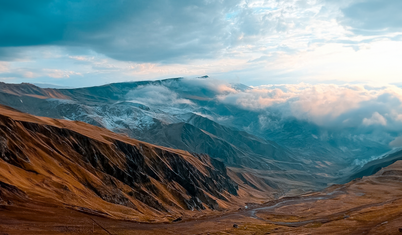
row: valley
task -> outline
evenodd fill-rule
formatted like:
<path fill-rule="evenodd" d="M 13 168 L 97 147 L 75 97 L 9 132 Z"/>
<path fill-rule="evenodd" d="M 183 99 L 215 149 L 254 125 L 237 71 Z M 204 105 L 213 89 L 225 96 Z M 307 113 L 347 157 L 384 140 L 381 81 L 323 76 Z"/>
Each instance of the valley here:
<path fill-rule="evenodd" d="M 0 0 L 0 235 L 269 235 L 393 235 L 402 234 L 402 71 L 400 64 L 402 56 L 402 0 L 196 0 L 188 1 L 166 0 L 120 0 L 116 1 L 82 0 Z"/>
<path fill-rule="evenodd" d="M 207 99 L 214 90 L 203 90 L 191 99 L 191 106 L 165 107 L 155 104 L 136 103 L 126 97 L 135 87 L 166 83 L 171 87 L 181 79 L 115 85 L 68 90 L 58 89 L 42 89 L 30 84 L 1 84 L 0 93 L 0 139 L 0 231 L 6 234 L 260 234 L 393 234 L 398 232 L 402 206 L 402 191 L 400 187 L 402 167 L 402 151 L 377 142 L 363 141 L 368 135 L 349 143 L 350 147 L 338 142 L 344 139 L 340 133 L 325 141 L 315 138 L 314 132 L 299 121 L 285 122 L 281 133 L 275 133 L 276 141 L 267 138 L 260 132 L 230 124 L 215 115 L 224 111 L 238 116 L 242 111 L 230 106 L 216 110 L 212 105 L 203 105 L 204 116 L 196 111 L 202 105 L 194 105 Z M 363 151 L 372 156 L 367 161 L 367 155 L 354 158 L 367 162 L 361 166 L 353 164 L 349 159 Z M 175 98 L 188 97 L 187 92 Z M 298 136 L 290 136 L 300 130 Z M 247 116 L 252 119 L 254 114 Z"/>
<path fill-rule="evenodd" d="M 13 198 L 13 205 L 3 206 L 0 216 L 2 222 L 0 229 L 5 232 L 12 234 L 60 234 L 71 233 L 94 234 L 246 234 L 399 234 L 400 230 L 402 202 L 402 191 L 399 183 L 402 178 L 402 161 L 398 161 L 375 174 L 349 183 L 345 185 L 335 185 L 323 191 L 301 196 L 275 200 L 261 205 L 257 204 L 251 205 L 247 209 L 241 208 L 234 212 L 225 212 L 214 215 L 186 218 L 181 221 L 168 223 L 156 224 L 142 223 L 108 219 L 101 215 L 95 215 L 89 212 L 79 212 L 59 206 L 51 206 L 47 203 L 40 202 L 25 204 L 18 199 Z M 2 184 L 1 188 L 4 196 L 4 189 L 9 189 Z"/>

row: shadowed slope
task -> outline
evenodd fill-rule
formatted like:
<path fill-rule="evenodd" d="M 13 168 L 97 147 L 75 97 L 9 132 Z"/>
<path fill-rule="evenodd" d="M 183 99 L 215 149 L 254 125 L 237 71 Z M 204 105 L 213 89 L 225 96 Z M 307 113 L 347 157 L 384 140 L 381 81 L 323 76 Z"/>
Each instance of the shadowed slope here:
<path fill-rule="evenodd" d="M 184 151 L 160 147 L 131 139 L 85 123 L 31 116 L 0 105 L 0 173 L 1 191 L 8 192 L 13 191 L 23 192 L 25 200 L 43 201 L 81 211 L 115 218 L 144 221 L 150 220 L 159 221 L 168 221 L 178 216 L 194 214 L 193 210 L 202 210 L 209 211 L 226 209 L 241 203 L 238 192 L 247 195 L 229 178 L 224 164 L 205 155 L 190 154 Z M 8 190 L 3 190 L 5 184 Z"/>
<path fill-rule="evenodd" d="M 96 211 L 91 211 L 85 208 L 76 208 L 86 213 L 80 213 L 62 206 L 55 206 L 53 200 L 28 202 L 32 196 L 9 184 L 0 183 L 0 231 L 12 234 L 63 234 L 67 233 L 82 234 L 221 234 L 365 234 L 399 234 L 402 220 L 402 193 L 401 189 L 402 169 L 402 161 L 398 161 L 393 164 L 380 170 L 374 175 L 355 180 L 343 185 L 335 185 L 323 191 L 300 196 L 282 198 L 277 200 L 273 200 L 261 205 L 249 204 L 247 209 L 238 210 L 216 216 L 212 214 L 206 217 L 194 219 L 188 217 L 177 223 L 136 223 L 95 216 Z"/>
<path fill-rule="evenodd" d="M 270 172 L 269 176 L 258 173 L 256 176 L 264 178 L 267 184 L 257 188 L 264 192 L 266 187 L 272 184 L 281 185 L 281 190 L 286 192 L 295 188 L 309 191 L 326 185 L 330 177 L 318 178 L 313 174 L 307 172 L 307 168 L 317 171 L 322 170 L 305 164 L 285 148 L 272 141 L 265 140 L 243 131 L 236 130 L 190 112 L 182 115 L 165 117 L 162 112 L 156 116 L 155 110 L 138 103 L 127 102 L 127 93 L 138 87 L 149 85 L 175 84 L 181 79 L 167 79 L 167 80 L 109 84 L 104 86 L 73 89 L 44 89 L 28 84 L 3 84 L 0 88 L 0 103 L 11 106 L 21 111 L 36 115 L 57 118 L 82 121 L 100 127 L 104 127 L 118 133 L 125 133 L 132 137 L 143 141 L 161 146 L 178 149 L 201 154 L 207 154 L 213 158 L 223 161 L 226 165 L 240 169 L 235 171 L 245 171 L 249 174 L 257 174 L 253 169 L 266 170 Z M 193 94 L 202 97 L 214 96 L 210 91 L 200 90 Z M 51 92 L 59 94 L 59 98 L 45 95 Z M 241 184 L 249 185 L 249 181 L 240 181 Z M 39 97 L 31 95 L 37 93 L 42 95 Z M 277 173 L 281 177 L 276 177 Z"/>

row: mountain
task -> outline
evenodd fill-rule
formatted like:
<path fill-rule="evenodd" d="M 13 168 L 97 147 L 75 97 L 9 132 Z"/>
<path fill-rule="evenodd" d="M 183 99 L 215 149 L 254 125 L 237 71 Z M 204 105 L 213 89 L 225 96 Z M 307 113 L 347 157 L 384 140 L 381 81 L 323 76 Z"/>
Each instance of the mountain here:
<path fill-rule="evenodd" d="M 170 221 L 179 217 L 195 216 L 199 210 L 205 214 L 237 208 L 247 201 L 257 201 L 268 197 L 272 193 L 267 190 L 264 196 L 249 193 L 257 191 L 240 181 L 235 182 L 228 174 L 233 174 L 223 163 L 208 156 L 158 146 L 135 140 L 92 125 L 76 121 L 59 120 L 29 115 L 5 106 L 0 106 L 0 215 L 6 210 L 19 209 L 23 211 L 25 206 L 32 209 L 32 205 L 70 209 L 96 215 L 117 219 L 141 221 Z"/>
<path fill-rule="evenodd" d="M 29 115 L 5 106 L 0 107 L 0 231 L 6 234 L 212 234 L 398 234 L 400 230 L 402 202 L 401 184 L 402 172 L 402 150 L 397 150 L 367 164 L 363 168 L 355 169 L 356 177 L 365 176 L 340 185 L 333 185 L 324 190 L 298 196 L 274 198 L 273 194 L 279 185 L 270 185 L 261 178 L 248 173 L 245 169 L 228 168 L 220 161 L 207 156 L 150 144 L 78 121 L 60 120 Z M 224 138 L 223 129 L 217 128 L 215 134 Z M 208 125 L 209 131 L 214 132 L 213 125 Z M 271 172 L 263 169 L 262 174 Z"/>
<path fill-rule="evenodd" d="M 181 78 L 160 81 L 111 84 L 100 87 L 73 89 L 42 89 L 30 84 L 0 84 L 0 101 L 13 107 L 0 106 L 0 222 L 0 231 L 11 234 L 58 234 L 67 233 L 86 234 L 90 233 L 127 234 L 137 232 L 142 234 L 193 233 L 263 233 L 319 233 L 392 234 L 399 230 L 401 202 L 400 188 L 402 151 L 390 148 L 371 133 L 362 134 L 355 130 L 347 130 L 350 135 L 341 131 L 324 129 L 313 124 L 292 118 L 280 118 L 275 112 L 262 114 L 219 102 L 219 91 L 202 87 L 185 87 Z M 20 112 L 20 110 L 48 117 L 40 117 Z M 270 124 L 266 127 L 260 119 L 269 120 Z"/>
<path fill-rule="evenodd" d="M 297 191 L 302 192 L 320 189 L 349 175 L 358 167 L 357 162 L 362 162 L 390 151 L 389 137 L 379 136 L 374 133 L 362 133 L 355 129 L 345 130 L 327 129 L 306 121 L 299 120 L 293 117 L 286 117 L 274 110 L 245 110 L 238 106 L 222 102 L 220 97 L 231 92 L 247 90 L 251 88 L 241 84 L 233 84 L 223 90 L 209 78 L 195 79 L 174 78 L 164 80 L 117 83 L 94 87 L 71 89 L 42 89 L 30 84 L 10 84 L 0 83 L 0 103 L 30 114 L 55 118 L 81 121 L 157 145 L 180 149 L 199 154 L 207 154 L 213 158 L 221 160 L 234 172 L 251 175 L 274 187 L 280 185 L 284 192 Z"/>
<path fill-rule="evenodd" d="M 163 146 L 180 149 L 200 154 L 207 154 L 222 161 L 233 168 L 239 174 L 247 172 L 256 176 L 271 186 L 282 185 L 282 189 L 287 191 L 296 187 L 306 191 L 315 189 L 319 185 L 326 185 L 323 179 L 312 175 L 305 169 L 305 165 L 292 155 L 286 148 L 275 143 L 234 128 L 225 126 L 191 111 L 193 107 L 185 103 L 170 107 L 162 104 L 148 105 L 130 100 L 129 93 L 138 87 L 157 86 L 159 89 L 162 84 L 178 88 L 180 79 L 170 79 L 159 81 L 113 84 L 97 87 L 73 89 L 44 89 L 28 84 L 17 85 L 0 83 L 0 102 L 22 111 L 36 115 L 71 120 L 79 120 L 96 126 L 103 127 L 118 133 L 124 133 L 134 138 L 144 141 Z M 198 99 L 216 95 L 213 91 L 206 89 L 198 89 L 192 92 Z M 276 170 L 281 177 L 276 177 L 271 172 L 269 177 L 263 176 L 254 170 Z"/>
<path fill-rule="evenodd" d="M 364 165 L 363 167 L 355 169 L 352 174 L 351 174 L 346 178 L 341 181 L 339 181 L 343 183 L 348 182 L 357 178 L 361 178 L 365 176 L 369 176 L 375 174 L 383 168 L 393 164 L 398 161 L 402 159 L 402 151 L 399 149 L 395 149 L 395 150 L 388 153 L 383 156 L 381 156 L 377 159 L 371 161 Z"/>

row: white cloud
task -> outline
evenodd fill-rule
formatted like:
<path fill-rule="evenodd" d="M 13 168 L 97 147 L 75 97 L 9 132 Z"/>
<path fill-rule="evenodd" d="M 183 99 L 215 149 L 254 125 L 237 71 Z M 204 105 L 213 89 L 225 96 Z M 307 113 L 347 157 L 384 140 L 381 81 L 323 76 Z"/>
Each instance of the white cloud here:
<path fill-rule="evenodd" d="M 360 125 L 367 126 L 379 125 L 390 128 L 397 126 L 402 129 L 401 123 L 402 103 L 402 89 L 392 85 L 378 86 L 356 85 L 340 85 L 328 84 L 314 85 L 301 83 L 293 85 L 273 85 L 259 86 L 249 90 L 232 92 L 229 94 L 222 94 L 217 97 L 221 102 L 235 105 L 245 109 L 256 111 L 271 110 L 279 110 L 282 115 L 291 116 L 323 126 L 356 127 Z"/>
<path fill-rule="evenodd" d="M 385 126 L 387 125 L 387 121 L 386 120 L 382 115 L 377 112 L 374 112 L 372 116 L 369 118 L 364 118 L 362 123 L 367 126 L 374 125 L 381 125 Z"/>
<path fill-rule="evenodd" d="M 60 85 L 78 86 L 100 85 L 113 82 L 173 77 L 209 75 L 232 81 L 237 79 L 249 85 L 273 83 L 298 83 L 302 81 L 311 83 L 380 82 L 399 83 L 402 73 L 402 68 L 399 63 L 402 53 L 402 34 L 400 30 L 400 16 L 388 13 L 395 12 L 400 4 L 399 0 L 382 1 L 370 0 L 293 0 L 279 1 L 275 0 L 221 1 L 152 1 L 144 2 L 124 1 L 117 4 L 106 3 L 82 2 L 71 5 L 73 11 L 92 9 L 89 13 L 76 18 L 78 14 L 53 14 L 58 7 L 63 7 L 60 1 L 49 1 L 38 3 L 30 1 L 13 5 L 16 9 L 8 12 L 22 19 L 29 18 L 29 13 L 42 14 L 46 18 L 34 17 L 45 26 L 41 32 L 32 31 L 31 22 L 22 20 L 10 29 L 7 23 L 3 32 L 8 37 L 0 37 L 0 60 L 8 61 L 8 71 L 0 65 L 0 77 L 12 79 L 16 82 L 28 81 L 52 83 L 55 78 Z M 45 68 L 64 72 L 46 74 L 39 72 Z M 373 27 L 375 31 L 357 31 L 359 24 L 364 30 Z M 70 27 L 59 27 L 59 22 L 65 22 Z M 8 14 L 0 14 L 6 23 Z M 8 46 L 21 41 L 24 45 Z M 372 13 L 383 17 L 369 17 Z M 23 7 L 28 4 L 31 12 Z"/>
<path fill-rule="evenodd" d="M 70 71 L 55 69 L 45 69 L 43 70 L 47 75 L 48 76 L 52 78 L 58 78 L 56 79 L 63 78 L 68 78 L 73 75 L 78 75 L 83 76 L 81 75 L 83 74 L 72 71 Z"/>
<path fill-rule="evenodd" d="M 156 85 L 149 85 L 147 86 L 141 86 L 131 91 L 126 95 L 126 99 L 132 102 L 140 103 L 148 105 L 158 105 L 171 107 L 182 104 L 193 105 L 193 104 L 190 100 L 181 98 L 178 97 L 178 94 L 172 91 L 168 88 L 164 86 Z"/>
<path fill-rule="evenodd" d="M 9 71 L 9 63 L 0 61 L 0 73 L 4 73 Z"/>

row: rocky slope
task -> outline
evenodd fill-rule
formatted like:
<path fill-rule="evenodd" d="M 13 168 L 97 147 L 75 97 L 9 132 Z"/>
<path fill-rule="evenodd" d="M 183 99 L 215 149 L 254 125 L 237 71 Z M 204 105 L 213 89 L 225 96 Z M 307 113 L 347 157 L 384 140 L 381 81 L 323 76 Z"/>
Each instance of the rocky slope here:
<path fill-rule="evenodd" d="M 0 103 L 8 105 L 21 111 L 36 115 L 64 119 L 81 121 L 117 132 L 126 134 L 130 137 L 161 146 L 180 149 L 201 154 L 206 154 L 222 161 L 240 175 L 245 174 L 252 175 L 269 186 L 281 185 L 281 190 L 285 193 L 291 190 L 302 191 L 309 191 L 324 187 L 333 180 L 337 172 L 349 164 L 343 151 L 326 143 L 315 140 L 311 140 L 294 132 L 282 134 L 277 133 L 274 138 L 255 131 L 252 127 L 259 123 L 258 114 L 241 110 L 236 107 L 219 103 L 216 98 L 219 94 L 213 90 L 197 86 L 188 87 L 181 78 L 165 80 L 109 84 L 104 86 L 73 89 L 44 89 L 28 84 L 21 85 L 0 83 Z M 300 139 L 310 140 L 304 148 L 299 145 Z M 282 145 L 275 143 L 276 139 L 281 140 L 291 139 Z M 293 135 L 298 136 L 296 140 Z M 310 133 L 305 134 L 311 137 Z M 155 88 L 158 92 L 154 93 Z"/>
<path fill-rule="evenodd" d="M 400 234 L 402 218 L 402 193 L 401 189 L 402 169 L 402 161 L 396 161 L 392 165 L 380 169 L 373 175 L 354 180 L 344 185 L 334 185 L 322 191 L 294 197 L 285 197 L 262 204 L 248 204 L 246 209 L 241 209 L 223 214 L 207 214 L 203 217 L 183 217 L 183 221 L 179 221 L 171 223 L 135 223 L 128 221 L 111 219 L 98 212 L 82 208 L 71 210 L 71 206 L 57 204 L 54 199 L 38 200 L 32 202 L 32 198 L 39 196 L 27 193 L 12 185 L 0 182 L 0 231 L 9 234 L 144 234 L 253 234 L 261 235 L 266 234 Z M 402 150 L 393 154 L 391 158 L 402 158 Z M 243 191 L 238 189 L 239 195 Z"/>
<path fill-rule="evenodd" d="M 170 221 L 176 218 L 228 210 L 243 204 L 245 198 L 250 201 L 255 201 L 259 198 L 250 195 L 253 189 L 239 181 L 240 186 L 228 176 L 229 172 L 223 163 L 208 156 L 153 145 L 126 137 L 82 122 L 50 119 L 28 115 L 4 106 L 0 106 L 0 204 L 0 214 L 16 205 L 26 204 L 30 205 L 43 204 L 72 209 L 87 213 L 100 215 L 112 218 L 141 221 Z"/>
<path fill-rule="evenodd" d="M 324 186 L 332 180 L 330 175 L 316 175 L 328 169 L 335 170 L 341 167 L 334 164 L 330 167 L 320 161 L 305 160 L 286 148 L 276 143 L 235 128 L 223 125 L 206 117 L 198 112 L 206 112 L 199 109 L 200 105 L 195 102 L 206 102 L 217 94 L 213 91 L 206 89 L 189 90 L 181 91 L 181 79 L 170 79 L 166 80 L 112 84 L 96 87 L 73 89 L 42 89 L 30 84 L 12 84 L 0 83 L 0 102 L 27 113 L 47 117 L 81 121 L 117 132 L 126 134 L 131 137 L 157 145 L 208 155 L 223 162 L 234 169 L 240 175 L 244 173 L 251 174 L 270 185 L 281 185 L 281 190 L 285 192 L 294 189 L 308 191 Z M 146 105 L 135 101 L 133 97 L 137 95 L 136 89 L 142 89 L 150 86 L 159 88 L 168 86 L 193 103 L 176 104 L 168 100 L 158 104 Z M 268 175 L 258 171 L 271 171 Z M 264 191 L 265 186 L 257 189 Z M 167 91 L 162 89 L 162 93 Z"/>
<path fill-rule="evenodd" d="M 280 186 L 282 193 L 295 194 L 320 189 L 352 174 L 366 163 L 379 157 L 391 150 L 389 144 L 398 134 L 391 131 L 385 135 L 375 132 L 352 127 L 340 130 L 322 127 L 312 123 L 284 115 L 275 109 L 255 110 L 246 110 L 237 105 L 221 102 L 219 97 L 230 92 L 251 89 L 246 86 L 238 84 L 228 88 L 233 91 L 221 90 L 206 78 L 200 79 L 190 79 L 176 78 L 156 81 L 145 81 L 108 84 L 103 86 L 72 89 L 42 89 L 30 84 L 12 84 L 0 83 L 0 103 L 34 115 L 71 120 L 77 120 L 108 129 L 117 133 L 122 133 L 139 140 L 162 146 L 208 155 L 222 161 L 244 180 L 246 175 L 272 186 Z M 208 86 L 202 85 L 206 83 L 213 84 Z M 256 187 L 264 191 L 263 187 Z"/>

